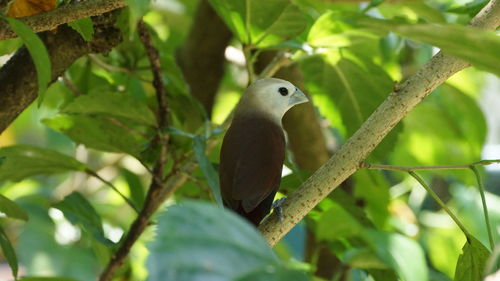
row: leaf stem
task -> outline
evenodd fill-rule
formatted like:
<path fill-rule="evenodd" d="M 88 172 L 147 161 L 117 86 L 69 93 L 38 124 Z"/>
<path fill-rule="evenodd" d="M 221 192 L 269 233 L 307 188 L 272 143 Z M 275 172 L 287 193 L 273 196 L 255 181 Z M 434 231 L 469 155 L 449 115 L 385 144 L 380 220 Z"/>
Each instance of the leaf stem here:
<path fill-rule="evenodd" d="M 283 67 L 287 66 L 292 63 L 292 61 L 290 53 L 282 51 L 278 53 L 259 75 L 259 78 L 267 78 L 271 77 L 278 71 Z"/>
<path fill-rule="evenodd" d="M 465 235 L 468 241 L 470 241 L 471 234 L 470 236 L 470 234 L 465 227 L 460 221 L 453 213 L 448 207 L 439 197 L 430 187 L 424 180 L 413 171 L 408 171 L 409 174 L 418 181 L 431 196 L 441 207 L 453 220 L 462 231 Z"/>
<path fill-rule="evenodd" d="M 86 169 L 85 171 L 87 174 L 92 176 L 98 179 L 103 183 L 107 185 L 113 189 L 119 196 L 123 198 L 126 203 L 137 213 L 139 213 L 139 210 L 132 201 L 128 198 L 122 193 L 109 181 L 103 178 L 94 171 L 90 169 Z"/>
<path fill-rule="evenodd" d="M 253 63 L 254 65 L 254 59 L 252 55 L 252 52 L 253 46 L 249 45 L 244 45 L 243 48 L 243 52 L 245 57 L 246 67 L 248 74 L 248 85 L 252 84 L 255 80 L 255 75 L 254 68 Z"/>
<path fill-rule="evenodd" d="M 487 229 L 490 246 L 491 250 L 493 251 L 495 243 L 494 242 L 492 231 L 489 218 L 489 215 L 486 202 L 484 190 L 484 186 L 480 175 L 476 165 L 471 165 L 470 168 L 474 173 L 476 177 L 476 179 L 478 183 L 479 190 L 481 197 L 483 210 Z"/>
<path fill-rule="evenodd" d="M 471 164 L 453 165 L 448 165 L 426 166 L 398 166 L 390 165 L 372 164 L 364 162 L 360 163 L 360 168 L 379 170 L 388 170 L 406 172 L 414 171 L 419 170 L 451 170 L 470 169 L 471 166 L 482 165 L 488 165 L 500 163 L 500 159 L 493 160 L 482 160 Z"/>

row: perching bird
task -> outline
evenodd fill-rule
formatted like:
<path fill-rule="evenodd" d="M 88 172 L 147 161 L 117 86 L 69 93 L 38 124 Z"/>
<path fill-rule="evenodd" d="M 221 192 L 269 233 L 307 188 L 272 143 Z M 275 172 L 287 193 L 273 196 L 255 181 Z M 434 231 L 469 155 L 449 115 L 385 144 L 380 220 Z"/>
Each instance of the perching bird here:
<path fill-rule="evenodd" d="M 248 87 L 236 108 L 232 123 L 223 140 L 220 157 L 220 176 L 221 193 L 224 205 L 244 217 L 257 226 L 270 211 L 275 195 L 279 187 L 282 169 L 285 157 L 285 138 L 281 121 L 284 114 L 293 106 L 308 101 L 307 97 L 297 88 L 288 81 L 274 78 L 266 78 L 257 81 Z"/>

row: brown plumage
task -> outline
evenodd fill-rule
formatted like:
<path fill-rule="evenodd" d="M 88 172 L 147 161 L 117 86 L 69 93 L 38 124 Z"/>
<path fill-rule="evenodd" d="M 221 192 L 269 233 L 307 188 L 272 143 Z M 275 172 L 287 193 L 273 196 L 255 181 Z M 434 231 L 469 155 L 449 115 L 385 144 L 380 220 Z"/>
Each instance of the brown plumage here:
<path fill-rule="evenodd" d="M 225 206 L 233 210 L 250 221 L 257 226 L 269 212 L 275 195 L 279 187 L 285 154 L 285 138 L 281 123 L 281 118 L 288 109 L 297 104 L 307 101 L 303 93 L 290 83 L 280 79 L 269 78 L 257 81 L 249 87 L 243 96 L 235 112 L 235 116 L 224 138 L 221 150 L 220 161 L 220 175 L 221 193 Z"/>

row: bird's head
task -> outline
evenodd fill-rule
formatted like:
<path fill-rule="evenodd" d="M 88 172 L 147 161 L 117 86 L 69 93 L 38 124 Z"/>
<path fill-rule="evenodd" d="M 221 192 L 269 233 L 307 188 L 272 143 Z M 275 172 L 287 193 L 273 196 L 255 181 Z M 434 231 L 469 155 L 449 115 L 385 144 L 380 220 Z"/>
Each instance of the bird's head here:
<path fill-rule="evenodd" d="M 286 112 L 295 105 L 307 102 L 308 100 L 304 93 L 291 83 L 285 80 L 274 78 L 265 78 L 256 81 L 247 88 L 236 110 L 236 114 L 255 113 L 264 114 L 271 118 L 274 121 L 281 125 L 281 119 Z"/>

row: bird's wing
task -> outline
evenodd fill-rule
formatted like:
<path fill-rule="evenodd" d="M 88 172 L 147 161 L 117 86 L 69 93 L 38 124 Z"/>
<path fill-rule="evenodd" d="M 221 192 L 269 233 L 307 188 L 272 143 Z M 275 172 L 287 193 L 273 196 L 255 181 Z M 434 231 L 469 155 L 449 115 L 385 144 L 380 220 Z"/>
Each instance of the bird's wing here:
<path fill-rule="evenodd" d="M 239 202 L 246 212 L 250 212 L 268 196 L 279 187 L 283 162 L 285 153 L 285 144 L 284 135 L 281 127 L 277 125 L 273 122 L 264 118 L 246 118 L 242 120 L 236 120 L 226 134 L 221 154 L 221 188 L 224 199 L 232 208 L 236 209 Z"/>

